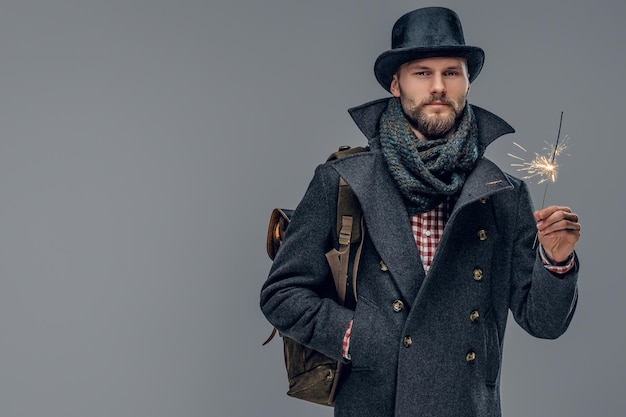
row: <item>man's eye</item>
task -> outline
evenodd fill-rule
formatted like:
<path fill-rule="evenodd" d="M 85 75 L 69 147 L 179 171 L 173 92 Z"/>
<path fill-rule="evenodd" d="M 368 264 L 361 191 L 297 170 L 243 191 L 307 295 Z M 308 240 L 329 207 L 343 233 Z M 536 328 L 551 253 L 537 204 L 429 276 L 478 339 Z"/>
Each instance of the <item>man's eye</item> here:
<path fill-rule="evenodd" d="M 444 75 L 448 77 L 452 77 L 458 75 L 458 73 L 454 71 L 448 71 L 450 72 L 446 72 Z"/>

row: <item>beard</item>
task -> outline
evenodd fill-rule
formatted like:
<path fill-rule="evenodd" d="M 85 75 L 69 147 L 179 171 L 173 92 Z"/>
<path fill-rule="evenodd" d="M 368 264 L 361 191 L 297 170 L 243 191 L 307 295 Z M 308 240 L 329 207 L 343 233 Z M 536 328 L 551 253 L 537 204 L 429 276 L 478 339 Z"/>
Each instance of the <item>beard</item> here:
<path fill-rule="evenodd" d="M 451 99 L 443 95 L 433 95 L 417 104 L 410 98 L 405 95 L 400 88 L 400 98 L 404 115 L 411 126 L 422 134 L 428 140 L 433 140 L 445 138 L 450 133 L 454 131 L 462 115 L 463 110 L 466 104 L 466 96 L 463 96 L 456 100 Z M 445 114 L 442 113 L 428 114 L 424 111 L 424 106 L 435 101 L 451 106 L 452 112 Z"/>

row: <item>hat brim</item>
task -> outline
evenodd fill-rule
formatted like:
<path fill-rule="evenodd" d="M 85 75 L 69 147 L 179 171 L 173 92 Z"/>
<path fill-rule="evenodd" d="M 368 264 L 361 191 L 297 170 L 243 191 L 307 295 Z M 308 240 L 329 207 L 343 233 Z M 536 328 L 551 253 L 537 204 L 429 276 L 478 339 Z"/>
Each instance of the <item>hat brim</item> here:
<path fill-rule="evenodd" d="M 390 50 L 383 53 L 378 57 L 375 63 L 374 68 L 376 79 L 385 90 L 390 91 L 390 87 L 393 76 L 401 65 L 408 62 L 419 59 L 437 57 L 458 57 L 466 59 L 468 67 L 469 77 L 470 84 L 479 75 L 484 63 L 484 52 L 480 47 L 466 46 L 447 46 L 449 47 L 431 48 L 399 48 Z"/>

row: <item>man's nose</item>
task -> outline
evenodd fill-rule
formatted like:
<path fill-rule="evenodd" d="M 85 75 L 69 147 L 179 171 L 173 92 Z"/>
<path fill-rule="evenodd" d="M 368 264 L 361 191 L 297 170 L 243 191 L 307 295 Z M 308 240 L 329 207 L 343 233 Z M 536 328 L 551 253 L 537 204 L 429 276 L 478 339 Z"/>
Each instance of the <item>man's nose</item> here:
<path fill-rule="evenodd" d="M 430 89 L 431 94 L 445 94 L 446 91 L 444 82 L 443 75 L 439 73 L 434 73 L 431 79 L 431 84 Z"/>

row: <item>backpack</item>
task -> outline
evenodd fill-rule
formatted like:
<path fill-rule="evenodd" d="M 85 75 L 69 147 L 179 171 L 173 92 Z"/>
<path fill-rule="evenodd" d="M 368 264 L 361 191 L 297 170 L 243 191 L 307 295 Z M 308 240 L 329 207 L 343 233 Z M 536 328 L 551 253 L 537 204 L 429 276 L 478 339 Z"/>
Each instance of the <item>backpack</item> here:
<path fill-rule="evenodd" d="M 281 335 L 283 342 L 284 358 L 289 384 L 288 396 L 323 405 L 333 406 L 336 392 L 341 380 L 343 363 L 330 358 L 291 339 Z M 338 185 L 337 222 L 338 249 L 333 248 L 325 254 L 332 274 L 338 301 L 342 306 L 346 301 L 346 293 L 348 282 L 348 268 L 351 252 L 351 244 L 358 243 L 353 260 L 353 269 L 352 286 L 355 302 L 356 300 L 356 276 L 364 235 L 364 225 L 359 202 L 348 184 L 341 177 Z M 269 258 L 274 260 L 290 221 L 293 210 L 275 208 L 271 214 L 267 233 L 266 248 Z M 367 148 L 342 146 L 327 158 L 327 162 L 359 152 L 367 151 Z M 277 332 L 275 327 L 263 346 L 271 341 Z"/>

